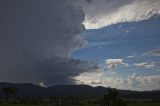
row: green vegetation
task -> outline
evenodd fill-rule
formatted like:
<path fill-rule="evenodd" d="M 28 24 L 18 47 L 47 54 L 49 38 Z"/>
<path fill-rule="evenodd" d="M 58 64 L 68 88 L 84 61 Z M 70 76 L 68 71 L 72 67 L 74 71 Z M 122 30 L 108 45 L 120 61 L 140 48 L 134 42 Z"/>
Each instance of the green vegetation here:
<path fill-rule="evenodd" d="M 32 105 L 20 104 L 0 104 L 0 106 L 40 106 L 38 105 Z"/>
<path fill-rule="evenodd" d="M 132 104 L 128 104 L 128 106 L 160 106 L 160 103 L 130 103 Z"/>
<path fill-rule="evenodd" d="M 59 96 L 51 96 L 45 97 L 31 96 L 27 97 L 23 96 L 17 96 L 18 89 L 12 86 L 9 86 L 1 88 L 1 91 L 4 96 L 0 97 L 0 106 L 160 106 L 160 104 L 159 99 L 155 99 L 144 101 L 140 99 L 135 100 L 130 98 L 124 98 L 118 97 L 118 90 L 109 88 L 108 89 L 107 93 L 100 97 L 84 97 L 81 95 L 77 96 L 73 95 Z"/>
<path fill-rule="evenodd" d="M 160 106 L 160 103 L 131 103 L 129 104 L 127 105 L 129 106 Z M 44 105 L 33 105 L 19 104 L 0 104 L 0 106 L 46 106 Z M 79 106 L 101 106 L 97 104 L 87 104 L 85 105 L 76 105 Z M 49 106 L 50 106 L 50 105 L 46 105 Z M 52 106 L 53 105 L 51 105 L 51 106 Z"/>
<path fill-rule="evenodd" d="M 105 95 L 104 96 L 101 103 L 101 106 L 127 106 L 126 102 L 123 100 L 118 98 L 118 91 L 116 89 L 112 89 L 108 88 L 108 93 Z"/>
<path fill-rule="evenodd" d="M 9 86 L 7 87 L 2 88 L 1 92 L 2 90 L 2 93 L 6 94 L 5 95 L 5 102 L 7 103 L 11 100 L 9 99 L 14 99 L 16 94 L 17 90 L 15 87 Z"/>

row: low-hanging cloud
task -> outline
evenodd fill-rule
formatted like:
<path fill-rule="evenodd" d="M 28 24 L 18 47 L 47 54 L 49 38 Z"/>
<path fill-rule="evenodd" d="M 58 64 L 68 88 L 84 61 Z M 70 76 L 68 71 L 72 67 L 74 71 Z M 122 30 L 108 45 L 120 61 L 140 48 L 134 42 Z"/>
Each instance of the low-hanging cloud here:
<path fill-rule="evenodd" d="M 133 74 L 126 77 L 123 77 L 116 74 L 117 75 L 112 75 L 108 73 L 107 73 L 103 70 L 98 70 L 94 72 L 87 72 L 83 73 L 78 76 L 74 77 L 76 80 L 78 84 L 85 84 L 93 86 L 100 86 L 116 88 L 120 89 L 133 90 L 144 91 L 149 90 L 147 91 L 154 90 L 158 90 L 160 87 L 160 75 L 141 76 L 137 75 L 135 74 L 137 73 L 133 73 Z"/>
<path fill-rule="evenodd" d="M 92 0 L 92 2 L 90 3 L 85 2 L 85 0 L 75 0 L 77 5 L 80 5 L 85 12 L 86 16 L 84 23 L 87 29 L 95 29 L 100 28 L 113 24 L 125 22 L 135 22 L 148 19 L 157 14 L 160 14 L 160 0 Z M 81 5 L 79 4 L 80 2 L 81 4 Z"/>
<path fill-rule="evenodd" d="M 70 0 L 0 0 L 0 15 L 1 13 L 0 22 L 0 81 L 23 82 L 30 82 L 37 83 L 41 82 L 49 84 L 47 85 L 54 84 L 65 84 L 74 83 L 70 77 L 80 74 L 82 72 L 89 71 L 96 68 L 88 63 L 78 60 L 70 59 L 69 57 L 74 50 L 78 49 L 84 45 L 85 41 L 79 34 L 82 31 L 86 29 L 82 23 L 85 17 L 84 12 L 80 9 L 70 4 Z"/>

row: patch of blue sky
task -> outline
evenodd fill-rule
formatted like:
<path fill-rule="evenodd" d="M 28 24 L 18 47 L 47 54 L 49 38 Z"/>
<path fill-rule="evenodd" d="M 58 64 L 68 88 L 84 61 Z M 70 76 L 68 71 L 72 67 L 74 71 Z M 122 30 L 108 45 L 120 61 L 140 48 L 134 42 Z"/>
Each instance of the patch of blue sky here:
<path fill-rule="evenodd" d="M 156 56 L 153 56 L 145 55 L 146 52 L 154 50 L 158 48 L 160 48 L 160 17 L 156 18 L 151 18 L 151 19 L 139 22 L 130 22 L 117 24 L 106 27 L 100 29 L 88 30 L 82 33 L 82 37 L 83 35 L 89 43 L 84 47 L 83 48 L 76 51 L 72 54 L 72 57 L 77 59 L 86 60 L 97 61 L 99 67 L 103 69 L 107 72 L 111 73 L 110 69 L 107 68 L 107 64 L 104 62 L 108 59 L 123 59 L 123 62 L 128 64 L 131 66 L 127 67 L 123 66 L 125 65 L 119 65 L 113 69 L 111 70 L 117 74 L 125 77 L 134 73 L 135 73 L 140 76 L 155 75 L 159 75 L 160 73 L 160 57 Z M 153 64 L 154 61 L 154 66 L 150 68 L 140 67 L 135 66 L 134 64 L 143 63 Z"/>

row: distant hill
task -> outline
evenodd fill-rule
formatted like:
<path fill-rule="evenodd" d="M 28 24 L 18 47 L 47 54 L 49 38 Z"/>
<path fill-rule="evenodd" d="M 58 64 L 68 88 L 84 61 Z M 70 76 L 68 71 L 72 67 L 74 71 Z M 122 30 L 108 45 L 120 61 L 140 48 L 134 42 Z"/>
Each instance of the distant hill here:
<path fill-rule="evenodd" d="M 44 97 L 51 96 L 60 96 L 71 95 L 75 96 L 92 97 L 101 97 L 108 92 L 108 88 L 102 87 L 93 87 L 86 85 L 57 85 L 49 87 L 43 87 L 29 83 L 17 84 L 10 83 L 6 83 L 2 82 L 1 84 L 0 82 L 0 97 L 4 96 L 4 95 L 1 91 L 1 89 L 8 86 L 12 86 L 16 88 L 17 88 L 17 96 L 23 97 L 28 96 Z M 141 92 L 137 91 L 121 90 L 117 90 L 119 91 L 119 95 L 120 97 L 129 98 L 137 98 L 152 99 L 156 98 L 160 99 L 160 90 L 150 91 L 145 91 Z"/>

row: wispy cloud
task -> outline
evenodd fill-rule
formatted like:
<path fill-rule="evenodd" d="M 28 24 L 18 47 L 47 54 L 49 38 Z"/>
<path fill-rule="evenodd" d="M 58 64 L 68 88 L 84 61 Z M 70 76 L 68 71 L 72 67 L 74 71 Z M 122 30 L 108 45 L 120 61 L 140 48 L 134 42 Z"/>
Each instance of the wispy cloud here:
<path fill-rule="evenodd" d="M 160 48 L 150 51 L 146 52 L 145 55 L 156 56 L 160 56 Z"/>
<path fill-rule="evenodd" d="M 137 67 L 146 68 L 153 68 L 155 66 L 154 62 L 144 62 L 140 63 L 134 63 L 133 65 Z"/>
<path fill-rule="evenodd" d="M 136 57 L 136 53 L 131 53 L 131 55 L 128 55 L 127 58 L 132 58 Z"/>
<path fill-rule="evenodd" d="M 99 28 L 113 24 L 124 22 L 132 22 L 144 20 L 148 19 L 156 14 L 160 14 L 160 0 L 117 0 L 92 0 L 92 3 L 89 4 L 85 2 L 81 2 L 84 0 L 78 0 L 83 4 L 81 5 L 85 12 L 86 16 L 84 23 L 87 29 L 95 29 Z"/>

